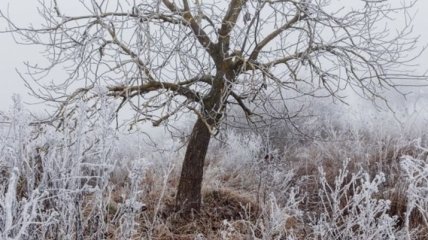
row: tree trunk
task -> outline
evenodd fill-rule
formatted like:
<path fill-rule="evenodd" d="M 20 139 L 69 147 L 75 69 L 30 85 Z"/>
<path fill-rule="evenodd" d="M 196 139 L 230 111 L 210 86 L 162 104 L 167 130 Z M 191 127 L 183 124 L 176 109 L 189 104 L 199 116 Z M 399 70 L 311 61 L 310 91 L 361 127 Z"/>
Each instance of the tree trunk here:
<path fill-rule="evenodd" d="M 203 175 L 204 162 L 211 136 L 210 132 L 203 120 L 199 117 L 194 125 L 187 148 L 181 172 L 181 175 L 178 187 L 176 199 L 176 209 L 185 212 L 190 212 L 192 209 L 199 212 L 201 205 L 201 194 Z"/>

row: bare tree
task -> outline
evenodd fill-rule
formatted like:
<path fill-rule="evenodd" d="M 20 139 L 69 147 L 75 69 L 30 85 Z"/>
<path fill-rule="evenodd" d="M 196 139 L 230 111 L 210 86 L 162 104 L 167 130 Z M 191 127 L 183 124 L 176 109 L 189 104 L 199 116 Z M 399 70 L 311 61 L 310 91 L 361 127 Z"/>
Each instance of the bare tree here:
<path fill-rule="evenodd" d="M 15 24 L 12 15 L 2 12 L 1 17 L 9 23 L 6 32 L 12 32 L 19 43 L 37 45 L 42 47 L 49 64 L 45 66 L 27 64 L 27 73 L 22 75 L 32 93 L 40 99 L 56 104 L 57 108 L 52 120 L 59 122 L 74 112 L 78 101 L 93 102 L 93 110 L 97 111 L 100 97 L 105 96 L 120 100 L 117 112 L 129 105 L 136 113 L 131 124 L 150 120 L 154 126 L 167 125 L 171 119 L 190 112 L 196 114 L 197 118 L 188 143 L 176 197 L 176 206 L 184 210 L 200 210 L 204 160 L 210 140 L 218 131 L 228 106 L 235 105 L 240 107 L 248 118 L 253 121 L 269 117 L 286 118 L 291 114 L 284 108 L 291 100 L 301 96 L 326 97 L 343 100 L 345 89 L 351 89 L 369 99 L 384 101 L 381 89 L 388 88 L 396 89 L 398 85 L 411 83 L 403 81 L 421 79 L 409 72 L 408 64 L 420 53 L 416 51 L 417 38 L 412 37 L 411 28 L 412 17 L 408 10 L 415 6 L 417 0 L 409 0 L 398 6 L 390 1 L 366 1 L 354 2 L 352 6 L 341 5 L 341 1 L 321 0 L 194 0 L 145 0 L 107 1 L 103 0 L 73 1 L 74 8 L 67 8 L 58 0 L 39 0 L 39 11 L 43 25 L 22 27 Z M 68 74 L 64 79 L 51 80 L 47 74 L 59 70 Z M 393 28 L 389 23 L 401 19 L 399 28 Z"/>

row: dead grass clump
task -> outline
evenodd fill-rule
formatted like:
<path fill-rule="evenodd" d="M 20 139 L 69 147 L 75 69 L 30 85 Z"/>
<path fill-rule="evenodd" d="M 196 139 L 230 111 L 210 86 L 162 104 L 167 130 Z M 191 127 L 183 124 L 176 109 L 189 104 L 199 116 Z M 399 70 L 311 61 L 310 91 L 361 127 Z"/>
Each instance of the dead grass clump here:
<path fill-rule="evenodd" d="M 236 222 L 243 221 L 251 221 L 255 222 L 261 211 L 260 207 L 256 205 L 255 200 L 246 195 L 230 189 L 205 189 L 203 192 L 203 205 L 200 212 L 186 217 L 175 211 L 173 196 L 164 199 L 164 207 L 161 212 L 160 215 L 164 223 L 162 228 L 158 229 L 154 233 L 158 239 L 194 239 L 198 234 L 202 234 L 210 239 L 218 239 L 218 234 L 224 226 L 224 221 Z M 235 224 L 239 234 L 246 234 L 247 229 L 246 224 Z"/>
<path fill-rule="evenodd" d="M 244 218 L 248 220 L 253 220 L 257 218 L 260 213 L 260 208 L 252 198 L 246 194 L 241 193 L 230 189 L 226 189 L 209 189 L 204 191 L 204 211 L 211 216 L 217 219 L 224 220 L 236 220 Z"/>

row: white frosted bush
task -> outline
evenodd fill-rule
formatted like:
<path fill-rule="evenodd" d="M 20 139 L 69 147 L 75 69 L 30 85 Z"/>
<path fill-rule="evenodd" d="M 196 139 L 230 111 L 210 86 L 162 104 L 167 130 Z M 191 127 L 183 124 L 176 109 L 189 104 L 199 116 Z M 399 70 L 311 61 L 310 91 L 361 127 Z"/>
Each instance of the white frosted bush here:
<path fill-rule="evenodd" d="M 24 109 L 18 97 L 15 97 L 15 104 L 5 120 L 7 125 L 2 124 L 2 130 L 0 150 L 0 165 L 6 176 L 2 179 L 2 185 L 0 193 L 0 239 L 83 239 L 87 237 L 99 239 L 104 237 L 109 228 L 107 208 L 110 201 L 111 188 L 109 184 L 109 179 L 117 164 L 117 160 L 113 157 L 117 151 L 116 147 L 118 138 L 113 127 L 115 108 L 107 102 L 102 100 L 100 108 L 95 117 L 96 121 L 91 121 L 87 115 L 87 105 L 78 103 L 74 116 L 63 121 L 59 130 L 46 125 L 30 124 L 35 121 Z"/>
<path fill-rule="evenodd" d="M 335 178 L 334 183 L 329 183 L 326 177 L 324 170 L 320 168 L 320 174 L 319 183 L 321 187 L 318 192 L 321 208 L 316 216 L 312 218 L 312 222 L 311 227 L 313 231 L 313 238 L 330 239 L 359 239 L 363 240 L 372 239 L 395 239 L 397 234 L 396 223 L 396 217 L 391 217 L 388 213 L 390 206 L 390 201 L 376 198 L 379 192 L 379 188 L 385 180 L 385 176 L 381 173 L 371 178 L 368 173 L 361 169 L 354 173 L 349 173 L 347 169 L 348 163 L 348 159 L 344 164 L 339 173 Z"/>
<path fill-rule="evenodd" d="M 302 200 L 302 196 L 298 196 L 298 190 L 291 188 L 290 191 L 281 193 L 287 196 L 287 200 L 284 204 L 280 204 L 274 194 L 272 192 L 269 196 L 269 199 L 265 205 L 264 209 L 263 222 L 260 224 L 262 232 L 262 239 L 266 240 L 271 239 L 282 239 L 286 236 L 290 237 L 294 235 L 293 230 L 295 229 L 288 229 L 287 225 L 289 220 L 293 218 L 296 221 L 301 219 L 303 212 L 299 209 L 299 205 Z"/>
<path fill-rule="evenodd" d="M 401 159 L 400 164 L 402 172 L 406 186 L 406 209 L 404 223 L 405 230 L 407 239 L 412 239 L 412 229 L 410 229 L 411 214 L 415 212 L 419 213 L 422 218 L 423 224 L 428 228 L 428 163 L 425 161 L 427 160 L 417 159 L 410 156 L 403 156 Z"/>

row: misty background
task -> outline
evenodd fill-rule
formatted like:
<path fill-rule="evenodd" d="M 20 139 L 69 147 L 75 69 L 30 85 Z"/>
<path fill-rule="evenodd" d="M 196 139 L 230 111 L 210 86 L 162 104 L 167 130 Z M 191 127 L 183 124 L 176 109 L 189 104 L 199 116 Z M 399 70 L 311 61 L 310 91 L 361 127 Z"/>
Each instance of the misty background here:
<path fill-rule="evenodd" d="M 25 73 L 25 62 L 34 63 L 43 63 L 44 59 L 42 49 L 33 46 L 17 44 L 11 34 L 4 33 L 0 35 L 0 75 L 2 84 L 0 88 L 0 111 L 6 111 L 12 104 L 12 95 L 19 94 L 25 103 L 32 103 L 28 108 L 35 111 L 44 111 L 47 107 L 33 98 L 28 95 L 28 91 L 18 73 L 18 71 Z M 386 93 L 385 96 L 398 117 L 416 113 L 423 116 L 426 111 L 425 107 L 427 98 L 428 87 L 405 87 L 401 89 L 403 93 L 406 93 L 406 98 L 396 93 Z M 40 19 L 37 8 L 40 1 L 10 0 L 4 0 L 0 2 L 0 9 L 9 15 L 14 22 L 25 26 L 32 24 L 36 25 Z M 428 44 L 428 29 L 426 25 L 427 20 L 426 15 L 428 11 L 428 1 L 419 1 L 414 8 L 411 9 L 407 17 L 413 18 L 413 36 L 420 36 L 416 54 Z M 344 100 L 350 105 L 336 104 L 332 107 L 340 108 L 352 116 L 358 113 L 362 113 L 367 116 L 369 108 L 372 114 L 376 114 L 379 109 L 374 107 L 370 102 L 361 98 L 351 91 L 349 91 L 349 96 Z M 428 51 L 424 51 L 420 57 L 414 62 L 415 66 L 410 68 L 414 69 L 420 74 L 424 74 L 428 69 Z M 61 5 L 66 6 L 66 8 L 73 9 L 73 4 L 68 1 L 57 1 Z M 387 23 L 392 27 L 397 26 L 398 29 L 403 22 L 398 20 Z M 59 71 L 50 75 L 49 78 L 62 78 L 65 76 Z M 338 0 L 343 4 L 355 4 L 355 1 L 349 0 Z M 4 20 L 0 26 L 0 31 L 6 28 Z M 327 105 L 332 99 L 327 99 Z"/>

